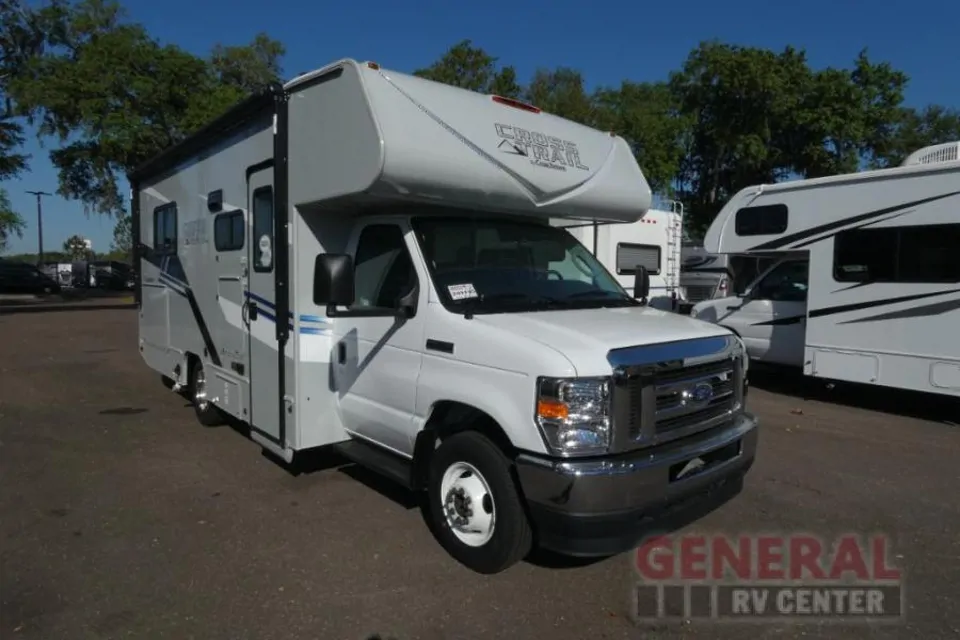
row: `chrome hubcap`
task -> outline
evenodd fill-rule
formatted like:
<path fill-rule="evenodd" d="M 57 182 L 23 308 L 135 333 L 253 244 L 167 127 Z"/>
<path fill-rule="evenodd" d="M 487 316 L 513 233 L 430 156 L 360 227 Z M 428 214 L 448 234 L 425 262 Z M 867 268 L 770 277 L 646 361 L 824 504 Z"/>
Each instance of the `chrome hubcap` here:
<path fill-rule="evenodd" d="M 454 535 L 463 543 L 472 547 L 478 547 L 487 543 L 493 535 L 495 524 L 495 507 L 492 494 L 488 484 L 481 474 L 470 463 L 458 462 L 451 465 L 444 474 L 441 484 L 441 496 L 443 512 L 447 523 Z"/>
<path fill-rule="evenodd" d="M 196 378 L 194 392 L 194 400 L 195 404 L 199 410 L 204 411 L 207 409 L 208 405 L 204 371 L 202 369 L 198 371 Z"/>

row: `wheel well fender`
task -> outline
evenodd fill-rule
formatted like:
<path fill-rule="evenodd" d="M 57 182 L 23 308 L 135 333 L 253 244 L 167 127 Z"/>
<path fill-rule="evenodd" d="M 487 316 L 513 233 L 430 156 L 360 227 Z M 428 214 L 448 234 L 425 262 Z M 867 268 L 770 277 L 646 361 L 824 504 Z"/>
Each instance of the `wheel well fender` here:
<path fill-rule="evenodd" d="M 498 446 L 511 460 L 517 452 L 503 428 L 488 413 L 471 405 L 456 401 L 443 400 L 435 404 L 423 428 L 417 435 L 414 447 L 412 481 L 414 489 L 423 489 L 427 482 L 430 459 L 439 442 L 457 433 L 468 431 L 476 431 L 486 436 Z"/>

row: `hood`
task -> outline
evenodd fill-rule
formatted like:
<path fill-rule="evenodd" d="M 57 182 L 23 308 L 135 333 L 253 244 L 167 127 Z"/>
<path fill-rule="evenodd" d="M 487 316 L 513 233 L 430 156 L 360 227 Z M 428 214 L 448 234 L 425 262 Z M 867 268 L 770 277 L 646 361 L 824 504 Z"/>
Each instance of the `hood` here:
<path fill-rule="evenodd" d="M 640 306 L 610 309 L 561 310 L 503 314 L 476 315 L 474 321 L 493 326 L 500 330 L 549 346 L 567 357 L 581 376 L 607 375 L 611 372 L 606 353 L 612 349 L 726 335 L 731 333 L 725 328 L 675 313 Z"/>

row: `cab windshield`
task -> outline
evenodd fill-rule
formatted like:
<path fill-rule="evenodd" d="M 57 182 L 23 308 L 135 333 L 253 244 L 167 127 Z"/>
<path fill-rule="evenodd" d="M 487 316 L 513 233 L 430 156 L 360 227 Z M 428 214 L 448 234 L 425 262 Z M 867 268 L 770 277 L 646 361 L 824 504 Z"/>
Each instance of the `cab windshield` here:
<path fill-rule="evenodd" d="M 627 306 L 638 304 L 582 244 L 562 228 L 524 221 L 498 218 L 422 217 L 412 219 L 412 225 L 433 279 L 445 306 L 457 312 L 472 313 L 498 313 L 516 311 Z"/>

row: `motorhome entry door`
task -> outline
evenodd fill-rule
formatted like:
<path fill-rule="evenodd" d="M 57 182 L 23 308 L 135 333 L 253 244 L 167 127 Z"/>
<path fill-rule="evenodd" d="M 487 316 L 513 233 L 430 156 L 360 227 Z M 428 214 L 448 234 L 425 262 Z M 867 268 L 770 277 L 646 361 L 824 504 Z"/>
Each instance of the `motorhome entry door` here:
<path fill-rule="evenodd" d="M 274 199 L 273 168 L 269 167 L 251 174 L 248 180 L 248 200 L 249 226 L 247 291 L 243 311 L 243 319 L 247 327 L 249 343 L 249 369 L 251 416 L 250 425 L 274 439 L 279 438 L 279 387 L 278 378 L 279 366 L 276 322 L 289 322 L 289 318 L 278 318 L 276 312 L 275 266 L 276 242 L 274 235 Z"/>

